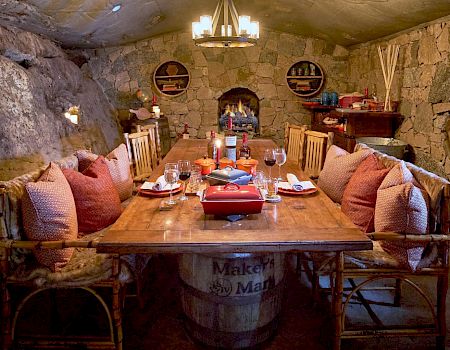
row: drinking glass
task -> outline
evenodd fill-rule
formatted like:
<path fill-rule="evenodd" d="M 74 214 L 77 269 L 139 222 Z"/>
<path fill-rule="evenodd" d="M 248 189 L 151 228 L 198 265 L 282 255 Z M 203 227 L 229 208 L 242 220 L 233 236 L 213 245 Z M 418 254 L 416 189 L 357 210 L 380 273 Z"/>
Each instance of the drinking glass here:
<path fill-rule="evenodd" d="M 191 176 L 189 180 L 189 184 L 191 192 L 195 193 L 199 190 L 202 179 L 201 174 L 193 171 L 191 172 Z"/>
<path fill-rule="evenodd" d="M 179 179 L 183 181 L 183 191 L 182 196 L 178 200 L 183 201 L 188 200 L 188 198 L 185 194 L 187 185 L 186 181 L 190 178 L 191 174 L 191 164 L 189 160 L 180 160 L 179 162 L 178 160 Z"/>
<path fill-rule="evenodd" d="M 169 185 L 170 183 L 170 195 L 169 199 L 166 203 L 170 205 L 172 205 L 176 204 L 176 202 L 173 198 L 172 192 L 173 184 L 177 183 L 179 176 L 178 164 L 176 163 L 168 163 L 165 165 L 164 176 L 165 180 Z"/>
<path fill-rule="evenodd" d="M 254 186 L 260 189 L 264 189 L 264 183 L 265 175 L 263 171 L 256 171 L 256 172 L 253 178 L 253 182 Z"/>
<path fill-rule="evenodd" d="M 274 165 L 275 165 L 276 161 L 275 154 L 275 150 L 273 149 L 266 149 L 264 153 L 264 161 L 267 167 L 268 165 L 269 169 L 269 177 L 271 177 L 271 170 Z"/>
<path fill-rule="evenodd" d="M 277 197 L 278 189 L 278 180 L 277 178 L 273 178 L 269 177 L 265 179 L 265 188 L 267 192 L 267 197 L 272 199 Z"/>
<path fill-rule="evenodd" d="M 281 166 L 285 164 L 286 160 L 286 153 L 284 149 L 285 148 L 276 148 L 275 151 L 276 164 L 278 165 L 279 169 L 279 175 L 278 180 L 280 181 L 282 180 L 281 173 Z"/>

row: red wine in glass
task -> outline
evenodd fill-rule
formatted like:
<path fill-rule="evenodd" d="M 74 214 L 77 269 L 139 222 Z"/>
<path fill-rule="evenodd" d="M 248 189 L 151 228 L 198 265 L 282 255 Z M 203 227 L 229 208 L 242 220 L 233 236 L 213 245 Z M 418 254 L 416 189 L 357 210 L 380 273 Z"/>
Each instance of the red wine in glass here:
<path fill-rule="evenodd" d="M 274 159 L 266 159 L 264 160 L 266 165 L 270 167 L 274 166 L 276 162 L 276 160 Z M 180 179 L 182 179 L 181 177 L 181 173 L 180 175 Z"/>
<path fill-rule="evenodd" d="M 190 179 L 191 169 L 191 164 L 189 160 L 179 160 L 178 163 L 179 175 L 179 179 L 183 181 L 183 191 L 182 196 L 178 199 L 181 201 L 189 200 L 188 199 L 185 194 L 187 185 L 186 180 Z"/>
<path fill-rule="evenodd" d="M 266 149 L 264 153 L 264 161 L 267 167 L 268 165 L 269 169 L 269 177 L 271 177 L 271 171 L 272 167 L 276 164 L 276 158 L 275 154 L 274 149 Z"/>
<path fill-rule="evenodd" d="M 191 172 L 180 172 L 179 177 L 180 180 L 185 181 L 189 179 L 191 174 L 189 173 Z"/>

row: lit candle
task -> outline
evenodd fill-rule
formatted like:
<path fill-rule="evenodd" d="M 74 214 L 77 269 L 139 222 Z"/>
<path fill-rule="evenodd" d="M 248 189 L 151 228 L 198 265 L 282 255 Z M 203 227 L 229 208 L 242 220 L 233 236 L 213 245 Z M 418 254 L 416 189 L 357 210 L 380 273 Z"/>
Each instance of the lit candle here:
<path fill-rule="evenodd" d="M 153 105 L 152 110 L 155 115 L 155 117 L 157 120 L 160 116 L 160 110 L 159 106 L 154 106 Z"/>
<path fill-rule="evenodd" d="M 215 141 L 216 145 L 216 150 L 217 148 L 216 157 L 216 163 L 219 163 L 221 156 L 221 147 L 220 149 L 221 144 L 221 140 L 219 139 L 218 139 Z"/>

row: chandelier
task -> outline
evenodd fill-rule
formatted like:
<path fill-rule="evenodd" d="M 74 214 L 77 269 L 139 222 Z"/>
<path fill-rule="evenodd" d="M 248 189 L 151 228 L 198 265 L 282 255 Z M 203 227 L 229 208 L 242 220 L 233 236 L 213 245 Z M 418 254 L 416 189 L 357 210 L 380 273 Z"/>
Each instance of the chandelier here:
<path fill-rule="evenodd" d="M 259 22 L 252 22 L 249 16 L 239 16 L 232 0 L 219 0 L 213 16 L 205 15 L 200 17 L 200 22 L 192 22 L 192 32 L 194 41 L 197 46 L 206 47 L 249 47 L 255 45 L 259 36 Z M 220 27 L 220 34 L 218 28 L 219 18 L 221 13 L 223 9 L 223 23 Z M 231 22 L 228 20 L 231 16 Z"/>

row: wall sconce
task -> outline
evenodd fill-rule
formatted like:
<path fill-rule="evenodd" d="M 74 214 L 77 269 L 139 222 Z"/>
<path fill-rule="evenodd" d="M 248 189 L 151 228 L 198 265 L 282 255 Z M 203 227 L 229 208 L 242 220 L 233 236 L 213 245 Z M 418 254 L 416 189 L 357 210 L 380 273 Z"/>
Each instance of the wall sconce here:
<path fill-rule="evenodd" d="M 81 113 L 79 106 L 72 106 L 64 113 L 64 117 L 68 119 L 71 123 L 78 125 Z"/>

